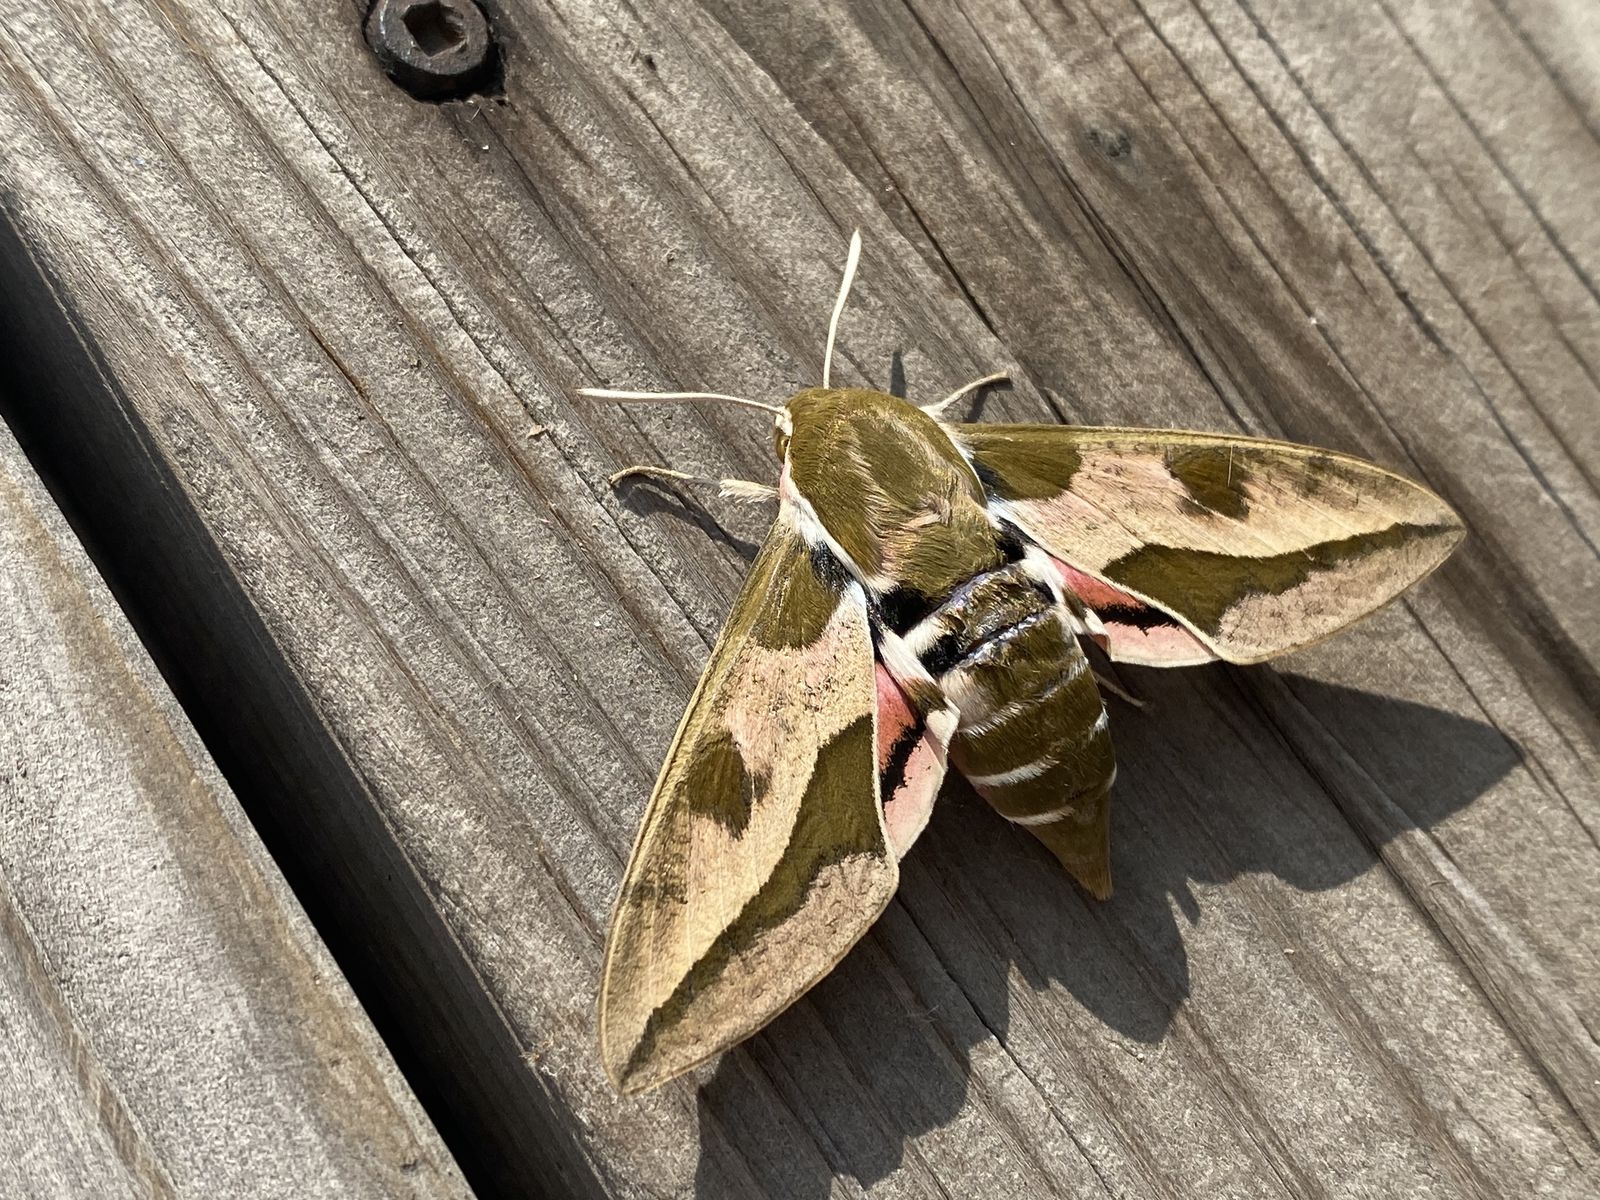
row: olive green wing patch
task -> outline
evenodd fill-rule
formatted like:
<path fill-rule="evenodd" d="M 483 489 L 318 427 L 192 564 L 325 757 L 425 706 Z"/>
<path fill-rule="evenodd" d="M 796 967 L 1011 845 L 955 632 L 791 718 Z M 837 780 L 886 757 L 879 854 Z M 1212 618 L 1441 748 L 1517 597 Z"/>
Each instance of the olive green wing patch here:
<path fill-rule="evenodd" d="M 766 541 L 689 705 L 652 794 L 612 919 L 600 988 L 599 1029 L 603 1063 L 619 1091 L 636 1092 L 665 1082 L 761 1028 L 827 973 L 876 919 L 892 895 L 899 877 L 880 810 L 875 721 L 877 689 L 866 602 L 859 584 L 820 571 L 784 512 Z"/>
<path fill-rule="evenodd" d="M 1255 662 L 1320 640 L 1374 610 L 1438 567 L 1465 534 L 1458 516 L 1433 492 L 1399 475 L 1347 455 L 1281 442 L 1209 434 L 1137 429 L 959 425 L 952 436 L 969 455 L 997 510 L 1067 566 L 1170 614 L 1218 656 L 1233 662 Z"/>

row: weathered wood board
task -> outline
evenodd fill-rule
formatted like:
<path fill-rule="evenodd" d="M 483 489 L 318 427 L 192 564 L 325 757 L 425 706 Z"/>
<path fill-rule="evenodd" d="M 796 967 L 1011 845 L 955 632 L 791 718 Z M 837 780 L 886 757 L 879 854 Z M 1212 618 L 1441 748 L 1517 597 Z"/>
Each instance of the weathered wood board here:
<path fill-rule="evenodd" d="M 114 601 L 5 427 L 0 425 L 0 1061 L 0 1194 L 10 1197 L 465 1197 L 468 1193 L 454 1164 Z"/>
<path fill-rule="evenodd" d="M 20 378 L 9 414 L 65 494 L 225 769 L 480 1192 L 565 1195 L 1591 1196 L 1598 1189 L 1600 932 L 1600 719 L 1600 386 L 1600 16 L 1581 0 L 1094 1 L 876 4 L 500 0 L 504 94 L 445 106 L 414 103 L 383 80 L 360 41 L 358 8 L 284 0 L 0 0 L 0 186 L 11 231 L 0 260 Z M 1112 902 L 1086 901 L 1031 842 L 951 786 L 884 920 L 811 998 L 701 1076 L 636 1102 L 611 1096 L 594 1055 L 592 1001 L 606 915 L 649 782 L 766 518 L 604 480 L 633 460 L 761 478 L 772 473 L 767 426 L 739 411 L 623 410 L 572 397 L 581 384 L 704 387 L 776 399 L 815 379 L 845 236 L 856 225 L 868 247 L 842 340 L 844 377 L 931 397 L 996 367 L 1017 377 L 982 416 L 1249 430 L 1356 451 L 1429 481 L 1465 515 L 1473 537 L 1438 577 L 1361 629 L 1273 669 L 1129 674 L 1152 708 L 1112 713 L 1120 758 Z"/>

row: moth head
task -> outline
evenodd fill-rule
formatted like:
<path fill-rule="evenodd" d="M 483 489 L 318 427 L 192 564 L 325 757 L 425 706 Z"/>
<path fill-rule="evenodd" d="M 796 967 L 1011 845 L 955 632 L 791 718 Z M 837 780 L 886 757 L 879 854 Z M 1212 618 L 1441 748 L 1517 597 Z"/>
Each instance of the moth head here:
<path fill-rule="evenodd" d="M 774 439 L 774 447 L 776 456 L 780 464 L 786 460 L 790 442 L 793 432 L 793 419 L 788 410 L 784 409 L 775 416 Z"/>

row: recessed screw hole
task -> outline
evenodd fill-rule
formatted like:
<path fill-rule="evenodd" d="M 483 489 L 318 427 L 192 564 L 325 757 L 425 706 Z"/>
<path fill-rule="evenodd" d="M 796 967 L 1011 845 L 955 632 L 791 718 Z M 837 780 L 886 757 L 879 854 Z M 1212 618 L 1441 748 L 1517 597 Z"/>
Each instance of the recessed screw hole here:
<path fill-rule="evenodd" d="M 404 13 L 403 22 L 422 50 L 430 56 L 452 49 L 464 40 L 464 32 L 459 18 L 440 3 L 435 2 L 417 6 Z"/>
<path fill-rule="evenodd" d="M 366 40 L 382 69 L 400 87 L 417 99 L 436 101 L 459 98 L 476 91 L 499 90 L 494 79 L 499 68 L 493 33 L 486 15 L 476 0 L 374 0 L 362 25 Z"/>

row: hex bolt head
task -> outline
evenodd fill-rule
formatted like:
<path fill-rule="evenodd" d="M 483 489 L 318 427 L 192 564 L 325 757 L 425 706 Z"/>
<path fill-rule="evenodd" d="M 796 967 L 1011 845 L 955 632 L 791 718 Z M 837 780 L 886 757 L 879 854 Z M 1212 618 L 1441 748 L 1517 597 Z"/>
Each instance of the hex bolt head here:
<path fill-rule="evenodd" d="M 399 86 L 418 99 L 439 100 L 467 94 L 487 80 L 493 61 L 493 44 L 486 15 L 473 0 L 375 0 L 365 23 L 365 38 L 384 70 Z"/>

